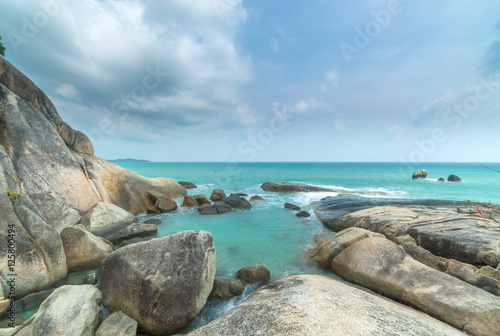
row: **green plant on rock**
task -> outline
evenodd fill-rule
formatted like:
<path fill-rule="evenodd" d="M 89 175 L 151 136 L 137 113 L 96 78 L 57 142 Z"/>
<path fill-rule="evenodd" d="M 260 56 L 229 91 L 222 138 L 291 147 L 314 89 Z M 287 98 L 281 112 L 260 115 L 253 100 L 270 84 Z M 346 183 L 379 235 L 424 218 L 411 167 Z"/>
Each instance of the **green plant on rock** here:
<path fill-rule="evenodd" d="M 14 191 L 10 190 L 9 191 L 8 189 L 7 194 L 10 200 L 13 200 L 18 198 L 19 196 L 19 194 Z"/>

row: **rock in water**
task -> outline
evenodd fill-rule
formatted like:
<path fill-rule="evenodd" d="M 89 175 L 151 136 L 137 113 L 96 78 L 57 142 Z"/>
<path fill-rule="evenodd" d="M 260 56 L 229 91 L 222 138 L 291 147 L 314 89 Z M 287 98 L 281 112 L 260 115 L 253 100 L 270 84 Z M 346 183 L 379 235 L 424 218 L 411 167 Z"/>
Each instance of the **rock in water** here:
<path fill-rule="evenodd" d="M 312 215 L 309 212 L 305 211 L 300 211 L 297 213 L 296 214 L 297 217 L 306 218 L 310 217 Z"/>
<path fill-rule="evenodd" d="M 164 213 L 173 211 L 177 209 L 179 207 L 178 206 L 175 200 L 168 198 L 163 198 L 158 200 L 156 205 L 159 210 Z"/>
<path fill-rule="evenodd" d="M 449 181 L 447 182 L 460 182 L 461 180 L 458 176 L 454 175 L 450 175 L 447 180 Z"/>
<path fill-rule="evenodd" d="M 457 328 L 462 329 L 471 335 L 500 335 L 500 301 L 499 297 L 444 273 L 424 265 L 407 255 L 403 248 L 384 238 L 365 238 L 349 246 L 332 259 L 332 268 L 336 274 L 349 281 L 356 283 L 413 306 Z"/>
<path fill-rule="evenodd" d="M 65 228 L 60 234 L 63 245 L 67 263 L 68 271 L 73 271 L 83 269 L 88 269 L 94 267 L 98 267 L 101 262 L 107 255 L 113 251 L 113 245 L 109 242 L 85 230 L 82 224 Z"/>
<path fill-rule="evenodd" d="M 193 189 L 198 187 L 193 183 L 191 182 L 182 181 L 178 181 L 178 183 L 182 186 L 187 189 Z"/>
<path fill-rule="evenodd" d="M 441 177 L 441 178 L 438 179 L 438 182 L 445 182 L 445 179 Z"/>
<path fill-rule="evenodd" d="M 119 311 L 111 314 L 107 317 L 96 332 L 95 336 L 136 336 L 137 332 L 137 322 L 131 318 L 121 311 Z"/>
<path fill-rule="evenodd" d="M 82 218 L 82 224 L 91 232 L 96 235 L 102 236 L 121 229 L 134 222 L 135 217 L 130 213 L 113 204 L 109 203 L 99 202 L 90 209 Z"/>
<path fill-rule="evenodd" d="M 284 207 L 287 209 L 296 211 L 301 210 L 301 207 L 297 205 L 290 203 L 285 203 Z"/>
<path fill-rule="evenodd" d="M 30 326 L 33 336 L 44 336 L 48 335 L 69 336 L 94 336 L 102 320 L 102 309 L 101 307 L 102 295 L 98 289 L 91 285 L 79 285 L 77 286 L 63 286 L 56 289 L 41 305 L 34 320 Z"/>
<path fill-rule="evenodd" d="M 225 199 L 226 198 L 226 194 L 225 194 L 224 190 L 220 189 L 214 189 L 209 199 L 213 202 L 217 201 L 221 201 Z"/>
<path fill-rule="evenodd" d="M 228 204 L 234 209 L 240 209 L 240 210 L 244 209 L 248 209 L 252 207 L 249 201 L 248 201 L 244 198 L 235 194 L 231 194 L 230 196 L 224 199 L 224 202 Z"/>
<path fill-rule="evenodd" d="M 422 169 L 415 171 L 413 174 L 412 179 L 425 179 L 428 173 L 426 169 Z"/>
<path fill-rule="evenodd" d="M 248 266 L 237 271 L 236 276 L 239 279 L 245 284 L 264 282 L 270 280 L 270 273 L 269 269 L 266 265 L 262 264 L 255 264 Z"/>
<path fill-rule="evenodd" d="M 263 198 L 262 197 L 257 195 L 253 195 L 250 199 L 250 202 L 262 201 L 265 199 Z"/>
<path fill-rule="evenodd" d="M 198 203 L 196 199 L 192 196 L 185 196 L 181 205 L 181 207 L 197 207 L 198 205 Z"/>
<path fill-rule="evenodd" d="M 156 335 L 161 335 L 174 332 L 186 326 L 196 317 L 203 307 L 213 287 L 214 277 L 216 268 L 215 259 L 215 249 L 212 245 L 212 235 L 204 231 L 185 231 L 166 237 L 126 246 L 108 255 L 102 263 L 99 269 L 99 287 L 104 294 L 103 304 L 111 312 L 122 311 L 138 322 L 140 331 Z"/>
<path fill-rule="evenodd" d="M 240 280 L 231 278 L 226 278 L 222 279 L 215 279 L 213 289 L 209 297 L 210 300 L 226 300 L 236 296 L 242 294 L 244 290 L 244 286 Z"/>
<path fill-rule="evenodd" d="M 350 286 L 332 277 L 317 275 L 297 275 L 278 280 L 256 291 L 242 303 L 223 316 L 189 334 L 191 336 L 238 336 L 255 335 L 278 336 L 287 335 L 305 336 L 386 335 L 423 336 L 464 336 L 462 332 L 421 312 Z"/>

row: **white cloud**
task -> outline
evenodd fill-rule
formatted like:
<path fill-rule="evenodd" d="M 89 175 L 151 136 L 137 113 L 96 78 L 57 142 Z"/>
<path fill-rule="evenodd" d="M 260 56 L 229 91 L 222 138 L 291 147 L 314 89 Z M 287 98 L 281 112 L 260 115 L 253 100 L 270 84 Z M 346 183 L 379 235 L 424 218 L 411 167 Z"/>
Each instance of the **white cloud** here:
<path fill-rule="evenodd" d="M 76 98 L 78 95 L 78 93 L 74 86 L 71 84 L 65 83 L 67 84 L 61 84 L 56 90 L 58 94 L 64 97 L 71 98 Z"/>
<path fill-rule="evenodd" d="M 327 92 L 330 87 L 333 87 L 338 86 L 339 82 L 339 73 L 336 71 L 328 71 L 325 75 L 325 79 L 326 81 L 321 85 L 320 89 L 322 93 L 323 93 Z"/>
<path fill-rule="evenodd" d="M 322 104 L 312 97 L 306 100 L 302 100 L 295 103 L 290 109 L 291 112 L 300 114 L 305 113 L 310 113 L 315 111 L 319 108 L 320 108 Z"/>

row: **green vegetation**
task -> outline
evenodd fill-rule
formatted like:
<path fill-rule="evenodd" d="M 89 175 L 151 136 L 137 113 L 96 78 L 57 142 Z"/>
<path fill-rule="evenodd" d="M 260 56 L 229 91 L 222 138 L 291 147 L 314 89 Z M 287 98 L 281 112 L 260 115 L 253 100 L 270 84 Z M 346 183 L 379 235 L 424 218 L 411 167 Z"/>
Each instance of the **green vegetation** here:
<path fill-rule="evenodd" d="M 4 57 L 5 57 L 5 51 L 6 49 L 3 43 L 1 42 L 2 38 L 0 35 L 0 55 Z"/>
<path fill-rule="evenodd" d="M 9 191 L 8 189 L 7 194 L 9 198 L 10 199 L 12 200 L 18 198 L 19 196 L 19 194 L 14 191 L 10 190 Z"/>

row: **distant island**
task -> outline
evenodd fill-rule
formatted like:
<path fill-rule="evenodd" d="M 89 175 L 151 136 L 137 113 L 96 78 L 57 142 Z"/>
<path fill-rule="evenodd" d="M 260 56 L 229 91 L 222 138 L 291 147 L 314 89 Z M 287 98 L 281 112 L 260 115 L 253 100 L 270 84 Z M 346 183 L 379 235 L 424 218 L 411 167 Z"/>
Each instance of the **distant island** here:
<path fill-rule="evenodd" d="M 109 160 L 107 161 L 114 163 L 143 163 L 152 162 L 148 160 L 137 159 L 129 158 L 125 158 L 127 159 L 123 159 Z"/>

